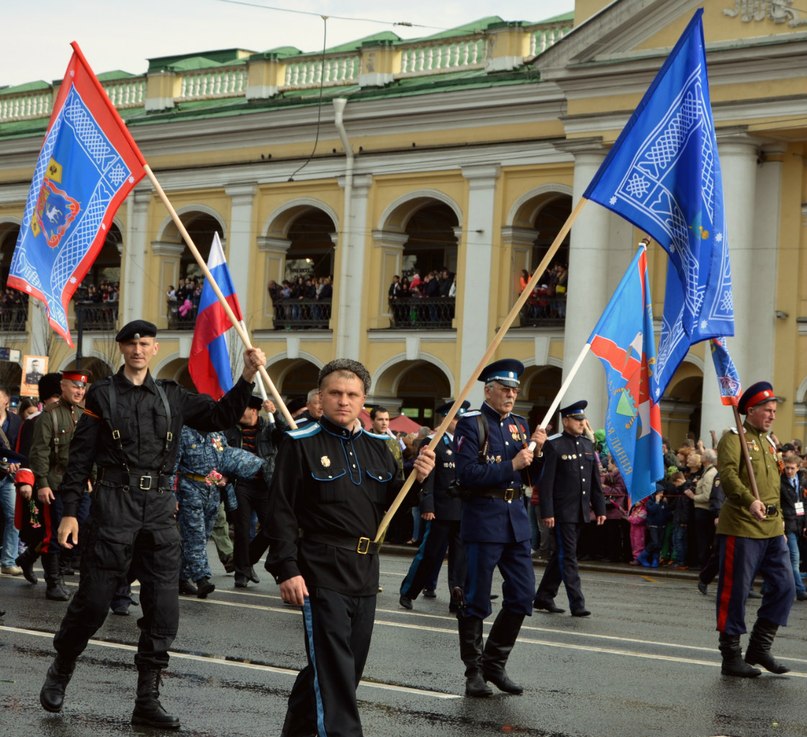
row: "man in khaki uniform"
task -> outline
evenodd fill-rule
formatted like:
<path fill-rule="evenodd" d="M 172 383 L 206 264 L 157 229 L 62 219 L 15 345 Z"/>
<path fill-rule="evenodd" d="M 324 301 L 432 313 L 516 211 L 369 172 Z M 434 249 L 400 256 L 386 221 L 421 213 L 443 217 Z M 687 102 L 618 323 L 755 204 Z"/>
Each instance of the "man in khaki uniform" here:
<path fill-rule="evenodd" d="M 735 431 L 726 434 L 718 445 L 718 470 L 726 498 L 721 510 L 717 530 L 720 552 L 720 570 L 717 594 L 717 629 L 720 633 L 720 650 L 723 657 L 721 674 L 747 678 L 759 676 L 761 671 L 751 666 L 758 664 L 771 672 L 781 674 L 790 670 L 774 659 L 770 649 L 778 628 L 786 625 L 795 591 L 780 502 L 780 479 L 775 443 L 768 434 L 776 415 L 777 399 L 769 382 L 758 382 L 747 389 L 739 399 L 738 411 L 746 416 L 743 433 L 760 498 L 754 495 L 742 453 L 740 435 Z M 739 637 L 746 632 L 745 603 L 756 573 L 761 573 L 765 582 L 763 597 L 743 662 Z"/>

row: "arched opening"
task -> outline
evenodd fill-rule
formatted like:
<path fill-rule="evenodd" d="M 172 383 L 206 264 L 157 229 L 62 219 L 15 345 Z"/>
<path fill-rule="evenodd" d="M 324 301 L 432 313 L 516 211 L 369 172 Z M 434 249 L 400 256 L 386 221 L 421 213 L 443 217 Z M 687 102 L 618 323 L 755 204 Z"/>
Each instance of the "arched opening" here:
<path fill-rule="evenodd" d="M 193 330 L 195 324 L 204 278 L 201 268 L 188 248 L 183 248 L 179 263 L 179 274 L 175 291 L 175 299 L 169 300 L 169 329 Z M 181 214 L 181 220 L 197 248 L 203 260 L 207 262 L 214 235 L 218 233 L 219 237 L 223 237 L 223 227 L 215 217 L 205 212 L 194 211 Z M 163 241 L 170 243 L 185 244 L 175 224 L 170 222 L 164 233 Z"/>
<path fill-rule="evenodd" d="M 386 370 L 373 389 L 374 404 L 382 404 L 391 410 L 399 406 L 399 413 L 408 417 L 421 426 L 433 428 L 438 424 L 435 419 L 435 409 L 450 397 L 451 389 L 449 379 L 439 368 L 428 362 L 420 360 L 402 362 Z"/>
<path fill-rule="evenodd" d="M 0 332 L 24 332 L 26 328 L 26 323 L 28 311 L 28 295 L 16 289 L 6 287 L 10 269 L 11 261 L 19 232 L 19 225 L 10 223 L 0 224 L 0 282 L 3 286 L 2 297 L 0 301 Z"/>
<path fill-rule="evenodd" d="M 306 397 L 309 391 L 317 387 L 320 368 L 306 359 L 285 359 L 275 363 L 268 369 L 270 376 L 277 377 L 276 386 L 286 399 Z"/>
<path fill-rule="evenodd" d="M 392 230 L 402 225 L 405 238 L 401 262 L 401 280 L 389 287 L 390 307 L 393 327 L 397 329 L 450 329 L 455 313 L 455 277 L 458 255 L 458 242 L 456 232 L 459 224 L 456 213 L 446 204 L 432 198 L 424 197 L 404 203 L 389 219 Z"/>
<path fill-rule="evenodd" d="M 701 401 L 703 389 L 703 376 L 701 370 L 693 364 L 684 361 L 678 368 L 673 376 L 661 401 L 661 405 L 664 436 L 668 438 L 672 449 L 677 449 L 686 443 L 688 438 L 696 440 L 700 438 L 701 412 Z"/>
<path fill-rule="evenodd" d="M 98 381 L 112 375 L 116 370 L 101 358 L 95 357 L 84 357 L 81 361 L 81 369 L 91 372 L 92 382 Z M 63 370 L 76 368 L 77 361 L 73 360 L 65 366 Z"/>
<path fill-rule="evenodd" d="M 517 247 L 521 252 L 512 262 L 518 271 L 512 277 L 519 293 L 542 261 L 571 213 L 572 201 L 570 196 L 562 193 L 550 192 L 535 197 L 524 203 L 517 211 L 513 226 L 534 237 Z M 567 234 L 549 265 L 532 291 L 529 299 L 522 310 L 520 323 L 522 327 L 562 325 L 565 319 L 569 256 L 569 237 Z"/>
<path fill-rule="evenodd" d="M 516 406 L 516 413 L 521 414 L 527 417 L 530 429 L 533 430 L 541 423 L 562 385 L 562 369 L 554 366 L 531 366 L 526 368 L 522 380 L 522 388 Z M 546 427 L 548 433 L 557 432 L 557 416 L 548 419 L 552 427 Z"/>
<path fill-rule="evenodd" d="M 114 329 L 117 321 L 120 291 L 122 235 L 117 225 L 113 223 L 110 228 L 101 251 L 82 281 L 75 293 L 73 299 L 76 316 L 75 330 L 87 331 L 109 331 Z"/>
<path fill-rule="evenodd" d="M 274 329 L 328 329 L 330 324 L 333 283 L 335 223 L 326 212 L 314 206 L 301 205 L 284 212 L 273 225 L 272 230 L 280 233 L 288 244 L 283 265 L 284 278 L 279 286 L 275 281 L 270 284 L 269 290 L 274 309 Z"/>

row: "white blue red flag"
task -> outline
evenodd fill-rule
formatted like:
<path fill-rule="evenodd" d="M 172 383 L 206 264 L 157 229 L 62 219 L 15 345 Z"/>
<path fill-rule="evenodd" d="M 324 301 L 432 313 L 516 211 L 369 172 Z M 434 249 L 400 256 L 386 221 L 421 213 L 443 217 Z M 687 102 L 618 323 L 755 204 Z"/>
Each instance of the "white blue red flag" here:
<path fill-rule="evenodd" d="M 198 391 L 219 399 L 233 386 L 233 379 L 227 335 L 232 325 L 223 307 L 208 280 L 205 280 L 201 294 L 188 364 L 189 372 Z M 215 232 L 208 259 L 207 266 L 238 321 L 243 319 L 241 309 L 224 254 L 219 235 Z"/>
<path fill-rule="evenodd" d="M 710 339 L 711 352 L 717 376 L 722 403 L 728 406 L 733 405 L 737 407 L 741 393 L 741 384 L 737 370 L 727 349 L 725 338 L 719 337 Z"/>
<path fill-rule="evenodd" d="M 144 175 L 146 162 L 122 120 L 87 63 L 77 44 L 73 43 L 74 52 L 59 90 L 33 176 L 9 273 L 8 286 L 30 294 L 45 304 L 51 327 L 72 346 L 67 316 L 70 299 L 102 249 L 115 213 L 131 190 Z"/>
<path fill-rule="evenodd" d="M 655 491 L 655 482 L 664 477 L 660 407 L 652 398 L 650 388 L 655 359 L 655 347 L 651 296 L 647 276 L 647 257 L 645 248 L 641 247 L 628 268 L 588 341 L 591 350 L 602 362 L 606 371 L 609 399 L 605 422 L 606 442 L 633 501 L 638 501 Z"/>
<path fill-rule="evenodd" d="M 701 10 L 697 11 L 603 163 L 584 195 L 619 214 L 655 239 L 669 254 L 666 294 L 656 368 L 650 389 L 655 402 L 659 401 L 675 371 L 692 344 L 711 338 L 735 334 L 730 269 L 723 202 L 722 179 L 711 110 Z"/>

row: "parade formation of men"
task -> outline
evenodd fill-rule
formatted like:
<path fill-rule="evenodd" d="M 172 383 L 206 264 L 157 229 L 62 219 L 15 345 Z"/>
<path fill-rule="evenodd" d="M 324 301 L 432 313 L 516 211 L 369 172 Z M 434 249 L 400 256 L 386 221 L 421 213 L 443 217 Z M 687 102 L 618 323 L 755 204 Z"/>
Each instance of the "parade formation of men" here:
<path fill-rule="evenodd" d="M 243 375 L 219 402 L 150 376 L 149 365 L 158 350 L 156 326 L 140 319 L 124 326 L 116 337 L 124 365 L 116 375 L 91 384 L 91 373 L 75 369 L 38 378 L 43 410 L 20 425 L 16 452 L 6 449 L 4 460 L 16 469 L 16 525 L 25 550 L 13 561 L 29 584 L 37 584 L 34 564 L 41 555 L 48 600 L 69 601 L 58 554 L 81 548 L 81 578 L 53 642 L 56 653 L 39 695 L 44 710 L 61 712 L 76 662 L 116 599 L 138 579 L 143 612 L 135 662 L 139 676 L 131 723 L 175 730 L 181 723 L 160 702 L 161 674 L 179 625 L 179 592 L 205 598 L 215 590 L 206 550 L 222 499 L 235 528 L 234 583 L 240 589 L 258 581 L 253 565 L 268 551 L 265 564 L 287 604 L 301 609 L 307 662 L 291 690 L 282 736 L 362 735 L 356 690 L 369 654 L 379 582 L 379 523 L 402 484 L 396 440 L 381 422 L 382 434 L 365 430 L 358 419 L 371 385 L 368 371 L 359 362 L 339 358 L 323 367 L 296 431 L 274 421 L 275 404 L 252 393 L 252 381 L 266 357 L 258 348 L 245 351 Z M 456 615 L 467 697 L 491 696 L 490 684 L 508 694 L 521 694 L 524 688 L 505 669 L 525 617 L 536 611 L 563 613 L 554 601 L 563 583 L 573 617 L 590 617 L 582 590 L 576 555 L 583 525 L 606 521 L 599 454 L 580 399 L 559 410 L 563 431 L 551 437 L 514 412 L 524 367 L 518 360 L 502 359 L 485 366 L 478 378 L 484 385 L 484 402 L 476 411 L 464 400 L 432 451 L 430 434 L 414 452 L 415 491 L 425 532 L 399 593 L 400 606 L 410 611 L 421 592 L 434 597 L 434 583 L 447 552 L 449 610 Z M 770 652 L 778 628 L 786 624 L 793 598 L 807 599 L 798 571 L 798 540 L 804 529 L 797 460 L 785 458 L 781 475 L 771 429 L 778 401 L 769 382 L 758 382 L 743 392 L 738 408 L 746 417 L 742 439 L 736 431 L 724 435 L 716 452 L 717 468 L 708 469 L 710 485 L 725 492 L 716 534 L 720 570 L 717 597 L 717 624 L 723 675 L 745 678 L 761 675 L 757 665 L 779 675 L 788 671 Z M 554 537 L 555 547 L 536 590 L 527 503 L 537 488 L 541 521 Z M 757 573 L 765 580 L 761 603 L 744 658 L 739 639 L 746 633 L 745 604 Z M 486 639 L 482 622 L 493 613 L 495 569 L 502 573 L 501 603 Z M 437 417 L 448 416 L 454 401 L 438 406 Z"/>

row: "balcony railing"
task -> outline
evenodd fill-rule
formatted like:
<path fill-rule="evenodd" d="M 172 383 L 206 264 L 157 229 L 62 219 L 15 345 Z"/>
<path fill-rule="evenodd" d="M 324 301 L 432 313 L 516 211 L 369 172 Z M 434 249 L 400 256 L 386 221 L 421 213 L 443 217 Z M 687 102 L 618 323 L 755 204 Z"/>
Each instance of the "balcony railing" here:
<path fill-rule="evenodd" d="M 118 302 L 94 303 L 79 303 L 75 304 L 76 317 L 75 326 L 77 330 L 80 328 L 85 331 L 113 331 L 116 325 L 118 313 Z"/>
<path fill-rule="evenodd" d="M 195 325 L 198 307 L 194 306 L 187 310 L 182 309 L 177 307 L 176 303 L 169 304 L 168 319 L 168 328 L 172 330 L 193 330 Z"/>
<path fill-rule="evenodd" d="M 538 293 L 533 293 L 522 309 L 520 315 L 520 327 L 555 327 L 564 325 L 566 310 L 566 295 L 555 295 L 551 296 Z"/>
<path fill-rule="evenodd" d="M 309 329 L 329 329 L 329 324 L 332 304 L 330 299 L 325 300 L 307 299 L 287 299 L 274 303 L 274 325 L 276 330 Z"/>
<path fill-rule="evenodd" d="M 426 298 L 413 297 L 409 298 L 389 300 L 392 328 L 397 329 L 451 329 L 455 313 L 455 298 L 450 297 Z"/>
<path fill-rule="evenodd" d="M 9 305 L 0 306 L 0 333 L 11 332 L 25 332 L 28 312 L 28 308 L 27 304 L 13 304 Z"/>

